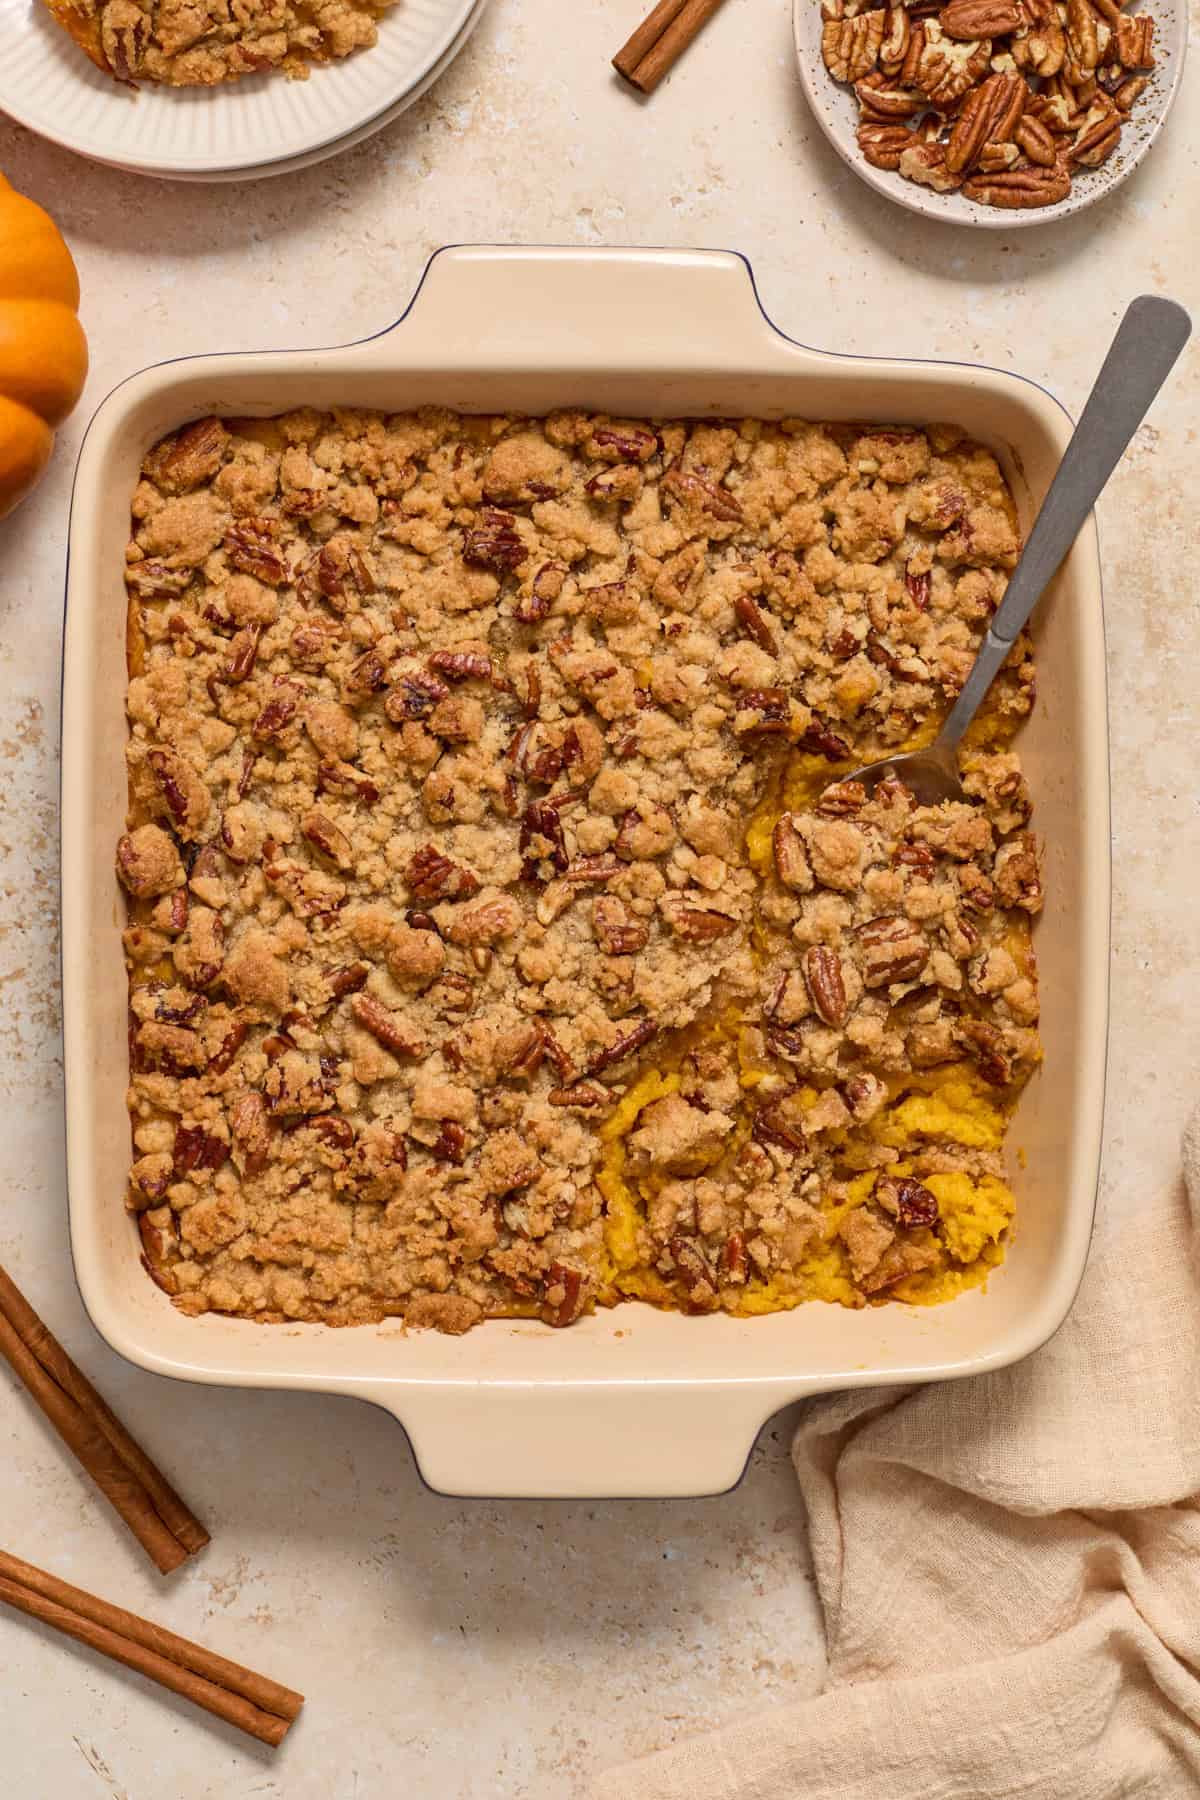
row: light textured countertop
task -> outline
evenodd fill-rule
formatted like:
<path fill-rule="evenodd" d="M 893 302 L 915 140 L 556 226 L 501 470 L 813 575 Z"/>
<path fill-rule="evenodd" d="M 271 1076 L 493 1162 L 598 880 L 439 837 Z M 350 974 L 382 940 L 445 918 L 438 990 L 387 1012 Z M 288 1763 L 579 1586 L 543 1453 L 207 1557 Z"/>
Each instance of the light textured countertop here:
<path fill-rule="evenodd" d="M 0 1257 L 211 1526 L 215 1542 L 190 1570 L 164 1584 L 0 1371 L 0 1543 L 307 1691 L 310 1707 L 281 1754 L 247 1748 L 238 1735 L 10 1614 L 0 1618 L 7 1781 L 22 1800 L 370 1799 L 400 1793 L 446 1800 L 540 1800 L 581 1794 L 588 1771 L 820 1682 L 821 1639 L 782 1415 L 764 1434 L 738 1491 L 701 1503 L 488 1504 L 439 1500 L 423 1490 L 402 1434 L 387 1416 L 347 1401 L 196 1389 L 162 1382 L 120 1364 L 83 1319 L 66 1248 L 56 919 L 58 682 L 64 538 L 73 456 L 90 410 L 119 379 L 145 363 L 186 352 L 335 343 L 374 332 L 401 311 L 431 250 L 449 241 L 502 241 L 733 246 L 752 257 L 765 308 L 790 335 L 828 349 L 978 359 L 1036 376 L 1077 410 L 1125 300 L 1141 290 L 1168 292 L 1199 307 L 1200 60 L 1163 140 L 1117 196 L 1055 229 L 973 234 L 922 222 L 877 198 L 835 159 L 807 116 L 792 65 L 786 0 L 736 0 L 646 107 L 618 86 L 606 67 L 646 0 L 495 0 L 478 34 L 439 87 L 377 139 L 316 170 L 251 186 L 176 187 L 93 167 L 0 122 L 0 169 L 57 215 L 79 262 L 93 361 L 88 391 L 39 493 L 0 529 L 0 957 Z M 1195 943 L 1200 870 L 1197 467 L 1200 355 L 1195 348 L 1102 502 L 1115 786 L 1114 1014 L 1102 1218 L 1172 1177 L 1200 1050 Z"/>

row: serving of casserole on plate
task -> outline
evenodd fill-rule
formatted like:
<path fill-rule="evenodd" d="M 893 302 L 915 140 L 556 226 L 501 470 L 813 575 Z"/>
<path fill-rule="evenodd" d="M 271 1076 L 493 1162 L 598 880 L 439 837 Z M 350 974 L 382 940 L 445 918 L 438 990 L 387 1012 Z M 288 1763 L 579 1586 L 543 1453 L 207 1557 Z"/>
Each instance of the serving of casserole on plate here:
<path fill-rule="evenodd" d="M 739 259 L 704 253 L 454 250 L 433 260 L 415 306 L 394 331 L 346 351 L 193 360 L 138 375 L 101 407 L 82 454 L 73 511 L 64 702 L 64 950 L 72 1234 L 83 1297 L 111 1343 L 149 1368 L 196 1380 L 321 1388 L 376 1400 L 404 1421 L 427 1479 L 456 1493 L 689 1493 L 728 1486 L 766 1414 L 797 1394 L 849 1384 L 941 1378 L 1001 1365 L 1031 1350 L 1065 1315 L 1082 1266 L 1093 1204 L 1103 1061 L 1107 802 L 1098 583 L 1090 528 L 1067 560 L 1034 637 L 1012 658 L 967 758 L 971 804 L 926 815 L 893 789 L 867 806 L 843 778 L 856 761 L 932 734 L 1067 439 L 1069 422 L 1037 388 L 993 371 L 827 357 L 788 343 L 762 317 Z M 1043 887 L 1027 820 L 1031 789 L 1048 852 L 1035 972 L 1028 931 Z"/>
<path fill-rule="evenodd" d="M 130 815 L 116 867 L 130 897 L 132 1208 L 139 1213 L 149 1269 L 181 1308 L 351 1324 L 390 1315 L 459 1332 L 484 1317 L 534 1315 L 557 1327 L 626 1296 L 693 1311 L 762 1313 L 807 1299 L 949 1298 L 999 1259 L 1013 1209 L 999 1147 L 1006 1118 L 1038 1055 L 1036 982 L 1027 921 L 1042 903 L 1027 787 L 1007 741 L 1033 698 L 1029 646 L 1017 645 L 965 774 L 972 804 L 922 807 L 896 782 L 873 798 L 830 775 L 928 735 L 964 677 L 1018 551 L 1014 509 L 994 457 L 957 429 L 630 420 L 566 409 L 541 419 L 300 410 L 266 421 L 199 420 L 157 443 L 144 461 L 130 546 Z"/>

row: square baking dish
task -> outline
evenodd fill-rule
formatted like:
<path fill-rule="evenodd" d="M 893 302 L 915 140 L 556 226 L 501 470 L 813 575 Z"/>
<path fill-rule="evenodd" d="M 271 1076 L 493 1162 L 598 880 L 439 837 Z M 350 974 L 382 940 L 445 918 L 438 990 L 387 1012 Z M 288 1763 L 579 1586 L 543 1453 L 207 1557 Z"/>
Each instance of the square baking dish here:
<path fill-rule="evenodd" d="M 686 1317 L 628 1303 L 556 1334 L 532 1322 L 488 1322 L 459 1339 L 388 1323 L 345 1329 L 181 1316 L 141 1269 L 136 1228 L 122 1205 L 128 1160 L 126 986 L 120 937 L 125 914 L 112 859 L 125 816 L 125 552 L 131 495 L 144 451 L 165 432 L 203 414 L 270 415 L 304 404 L 401 410 L 433 402 L 466 412 L 545 412 L 567 404 L 637 416 L 751 416 L 962 425 L 998 453 L 1027 525 L 1070 437 L 1070 419 L 1041 388 L 1012 374 L 967 365 L 863 359 L 811 351 L 782 336 L 761 311 L 746 261 L 729 253 L 469 247 L 438 252 L 403 318 L 373 339 L 334 350 L 193 357 L 150 368 L 124 382 L 97 410 L 80 453 L 70 521 L 62 733 L 63 986 L 71 1240 L 81 1294 L 95 1325 L 117 1351 L 153 1373 L 210 1384 L 294 1388 L 350 1395 L 382 1405 L 406 1427 L 423 1478 L 437 1490 L 464 1495 L 564 1497 L 703 1495 L 736 1484 L 763 1420 L 792 1399 L 845 1387 L 933 1381 L 996 1370 L 1032 1352 L 1058 1328 L 1071 1305 L 1086 1258 L 1098 1178 L 1106 1039 L 1110 868 L 1106 701 L 1099 564 L 1094 522 L 1088 522 L 1035 621 L 1041 692 L 1019 741 L 1047 848 L 1047 906 L 1035 936 L 1041 969 L 1045 1066 L 1025 1090 L 1009 1140 L 1019 1205 L 1014 1243 L 987 1288 L 934 1309 L 892 1304 L 853 1312 L 819 1302 L 764 1318 Z"/>

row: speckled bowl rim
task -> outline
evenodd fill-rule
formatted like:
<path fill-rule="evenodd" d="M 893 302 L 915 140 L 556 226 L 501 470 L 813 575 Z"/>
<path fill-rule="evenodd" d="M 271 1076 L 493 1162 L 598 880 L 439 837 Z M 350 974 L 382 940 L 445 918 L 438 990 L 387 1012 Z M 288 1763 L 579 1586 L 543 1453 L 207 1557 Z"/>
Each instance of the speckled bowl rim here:
<path fill-rule="evenodd" d="M 820 48 L 821 0 L 793 0 L 793 36 L 802 87 L 817 124 L 838 155 L 861 179 L 886 198 L 916 214 L 943 222 L 1001 231 L 1051 224 L 1083 210 L 1114 192 L 1138 167 L 1153 145 L 1167 120 L 1182 83 L 1188 40 L 1188 12 L 1182 0 L 1134 0 L 1135 6 L 1154 17 L 1156 64 L 1149 89 L 1141 96 L 1123 136 L 1133 140 L 1098 168 L 1077 173 L 1068 197 L 1052 206 L 1033 209 L 993 209 L 965 199 L 961 193 L 939 194 L 893 172 L 877 169 L 865 161 L 856 143 L 858 111 L 852 89 L 833 80 L 824 66 Z"/>

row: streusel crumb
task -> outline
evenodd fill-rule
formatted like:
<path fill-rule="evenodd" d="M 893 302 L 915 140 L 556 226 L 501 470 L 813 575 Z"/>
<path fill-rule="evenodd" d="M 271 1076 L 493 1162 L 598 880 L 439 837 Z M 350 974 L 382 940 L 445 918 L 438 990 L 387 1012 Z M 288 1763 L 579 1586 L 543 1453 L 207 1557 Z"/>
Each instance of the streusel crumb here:
<path fill-rule="evenodd" d="M 969 804 L 925 809 L 895 782 L 870 799 L 839 773 L 929 735 L 959 687 L 1019 551 L 1013 504 L 992 454 L 953 429 L 625 420 L 567 410 L 543 419 L 300 411 L 267 421 L 201 419 L 151 449 L 135 497 L 128 559 L 130 816 L 116 864 L 129 898 L 131 1188 L 150 1271 L 182 1310 L 349 1324 L 393 1315 L 459 1332 L 485 1316 L 536 1316 L 555 1326 L 627 1296 L 694 1310 L 769 1311 L 807 1299 L 945 1298 L 999 1260 L 1012 1211 L 1000 1147 L 1008 1114 L 1038 1055 L 1036 974 L 1027 923 L 1042 901 L 1028 792 L 1008 739 L 1033 700 L 1029 643 L 1016 646 L 964 765 Z"/>
<path fill-rule="evenodd" d="M 395 0 L 43 0 L 50 13 L 103 72 L 124 83 L 155 82 L 177 86 L 213 86 L 278 69 L 293 78 L 306 78 L 312 64 L 336 60 L 377 42 L 377 22 Z"/>

